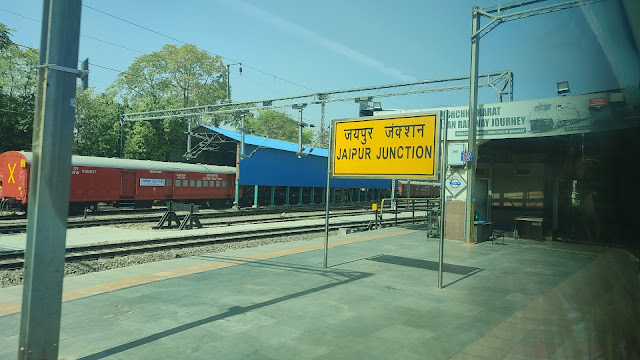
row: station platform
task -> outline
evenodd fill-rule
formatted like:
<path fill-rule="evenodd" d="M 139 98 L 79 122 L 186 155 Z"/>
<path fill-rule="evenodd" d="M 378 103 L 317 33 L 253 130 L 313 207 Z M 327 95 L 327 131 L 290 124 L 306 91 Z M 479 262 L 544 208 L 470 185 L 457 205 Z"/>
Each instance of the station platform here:
<path fill-rule="evenodd" d="M 626 251 L 586 245 L 506 239 L 504 246 L 486 242 L 470 246 L 458 241 L 445 241 L 444 289 L 437 289 L 438 239 L 428 239 L 423 226 L 404 226 L 330 237 L 329 267 L 323 270 L 323 239 L 283 243 L 153 263 L 65 278 L 59 356 L 63 359 L 445 359 L 637 358 L 640 354 L 640 291 L 637 260 Z M 0 289 L 0 359 L 17 359 L 21 286 Z"/>
<path fill-rule="evenodd" d="M 234 231 L 258 229 L 275 229 L 292 228 L 301 226 L 313 226 L 326 224 L 324 216 L 319 216 L 312 219 L 296 220 L 262 223 L 258 222 L 229 225 L 217 225 L 213 226 L 205 224 L 203 228 L 196 228 L 188 230 L 168 229 L 138 229 L 126 227 L 124 228 L 112 226 L 101 226 L 67 229 L 66 245 L 68 247 L 117 241 L 137 241 L 170 238 L 178 236 L 195 236 L 223 234 Z M 0 252 L 5 251 L 24 250 L 26 246 L 26 233 L 18 233 L 20 234 L 4 235 L 0 238 Z M 374 213 L 365 215 L 331 217 L 330 223 L 333 227 L 353 221 L 374 221 Z M 398 212 L 398 220 L 411 219 L 413 216 L 411 212 Z M 394 219 L 393 214 L 386 214 L 385 221 Z M 424 219 L 417 219 L 416 222 L 424 222 Z"/>

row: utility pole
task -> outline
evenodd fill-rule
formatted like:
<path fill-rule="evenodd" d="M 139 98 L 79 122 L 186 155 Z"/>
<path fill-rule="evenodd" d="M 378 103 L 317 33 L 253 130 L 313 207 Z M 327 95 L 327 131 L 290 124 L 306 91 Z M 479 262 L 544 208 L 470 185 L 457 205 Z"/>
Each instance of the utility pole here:
<path fill-rule="evenodd" d="M 75 0 L 44 0 L 37 93 L 35 110 L 29 196 L 30 198 L 25 256 L 25 268 L 19 340 L 18 359 L 57 359 L 58 355 L 65 254 L 65 246 L 70 187 L 72 146 L 75 116 L 76 80 L 83 73 L 77 69 L 81 10 L 82 2 Z"/>
<path fill-rule="evenodd" d="M 472 224 L 473 215 L 472 206 L 474 199 L 475 175 L 478 155 L 476 147 L 477 102 L 478 100 L 478 75 L 479 63 L 478 58 L 480 34 L 478 32 L 480 28 L 480 15 L 478 7 L 473 7 L 472 12 L 471 58 L 470 81 L 469 118 L 467 151 L 472 152 L 472 160 L 467 163 L 467 183 L 465 211 L 465 242 L 473 242 L 472 233 L 473 229 Z"/>
<path fill-rule="evenodd" d="M 240 76 L 242 73 L 242 63 L 233 63 L 225 65 L 227 66 L 227 102 L 231 102 L 230 95 L 230 66 L 235 65 L 240 65 L 239 70 Z"/>
<path fill-rule="evenodd" d="M 321 103 L 321 110 L 320 131 L 320 145 L 318 146 L 323 147 L 327 146 L 329 145 L 325 144 L 326 139 L 325 118 L 325 102 Z"/>
<path fill-rule="evenodd" d="M 293 104 L 292 108 L 299 111 L 299 115 L 298 146 L 298 150 L 297 154 L 298 158 L 304 156 L 303 151 L 307 148 L 303 148 L 302 144 L 303 138 L 303 128 L 307 125 L 302 122 L 303 119 L 302 115 L 304 108 L 308 105 L 306 104 Z"/>

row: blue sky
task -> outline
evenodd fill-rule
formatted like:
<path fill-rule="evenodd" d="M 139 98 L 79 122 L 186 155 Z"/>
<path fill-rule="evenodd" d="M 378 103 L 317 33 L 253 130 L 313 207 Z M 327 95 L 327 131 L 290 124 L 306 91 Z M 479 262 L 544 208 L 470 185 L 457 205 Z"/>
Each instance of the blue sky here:
<path fill-rule="evenodd" d="M 483 7 L 499 3 L 495 1 L 415 1 L 329 0 L 316 2 L 283 0 L 260 1 L 250 0 L 170 1 L 85 0 L 84 4 L 224 57 L 226 63 L 236 61 L 244 63 L 242 76 L 233 65 L 231 74 L 232 98 L 237 101 L 255 100 L 315 92 L 469 74 L 470 54 L 471 7 L 475 5 Z M 601 21 L 617 10 L 615 0 L 581 9 L 573 9 L 502 24 L 481 40 L 480 72 L 512 70 L 515 78 L 514 100 L 523 100 L 556 96 L 556 82 L 568 79 L 573 94 L 587 93 L 619 87 L 625 73 L 615 59 L 621 49 L 611 49 L 608 38 L 619 21 Z M 136 56 L 160 50 L 164 44 L 177 42 L 87 7 L 83 7 L 81 34 L 79 59 L 89 57 L 91 63 L 116 70 L 126 70 Z M 15 30 L 13 40 L 21 45 L 39 47 L 40 23 L 29 19 L 41 20 L 42 0 L 0 1 L 0 21 Z M 468 90 L 381 99 L 384 108 L 404 109 L 468 104 Z M 90 83 L 101 92 L 116 78 L 117 72 L 92 65 Z M 358 108 L 353 102 L 327 105 L 327 119 L 356 117 Z M 480 103 L 496 102 L 495 91 L 488 89 L 480 89 Z M 304 117 L 308 122 L 319 123 L 319 111 L 316 107 L 305 110 Z M 128 48 L 112 46 L 87 37 L 96 38 Z"/>

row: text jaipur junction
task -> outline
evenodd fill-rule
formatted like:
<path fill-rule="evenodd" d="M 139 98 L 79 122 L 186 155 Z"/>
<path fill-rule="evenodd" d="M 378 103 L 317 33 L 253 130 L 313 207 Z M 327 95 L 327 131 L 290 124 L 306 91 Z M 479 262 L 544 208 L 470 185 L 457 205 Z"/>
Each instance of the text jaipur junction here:
<path fill-rule="evenodd" d="M 432 158 L 432 146 L 425 146 L 419 145 L 415 146 L 407 145 L 393 146 L 379 147 L 372 153 L 372 149 L 368 147 L 349 148 L 337 149 L 336 154 L 336 160 L 361 160 L 372 159 L 372 155 L 377 159 L 423 159 Z"/>

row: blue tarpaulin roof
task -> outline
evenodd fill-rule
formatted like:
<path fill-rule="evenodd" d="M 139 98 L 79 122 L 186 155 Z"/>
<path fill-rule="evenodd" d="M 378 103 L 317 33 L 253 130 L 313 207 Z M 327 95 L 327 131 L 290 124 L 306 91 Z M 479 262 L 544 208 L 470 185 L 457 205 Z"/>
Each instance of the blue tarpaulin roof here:
<path fill-rule="evenodd" d="M 326 187 L 328 149 L 313 149 L 310 155 L 297 157 L 298 144 L 264 137 L 245 134 L 245 149 L 244 153 L 252 156 L 240 160 L 238 181 L 240 185 L 286 186 L 299 187 Z M 391 188 L 391 181 L 380 179 L 336 179 L 331 179 L 331 187 L 338 188 L 356 188 L 387 189 Z M 241 138 L 241 134 L 237 132 L 209 126 L 202 127 L 239 142 Z"/>
<path fill-rule="evenodd" d="M 245 134 L 245 144 L 250 145 L 254 145 L 258 147 L 263 147 L 297 153 L 298 149 L 298 144 L 281 140 L 273 139 L 249 134 Z M 233 139 L 237 141 L 241 141 L 241 133 L 210 126 L 203 126 L 203 127 L 216 132 L 220 134 Z M 326 157 L 328 156 L 328 149 L 314 148 L 310 154 L 311 155 Z M 306 149 L 303 153 L 309 153 Z"/>

